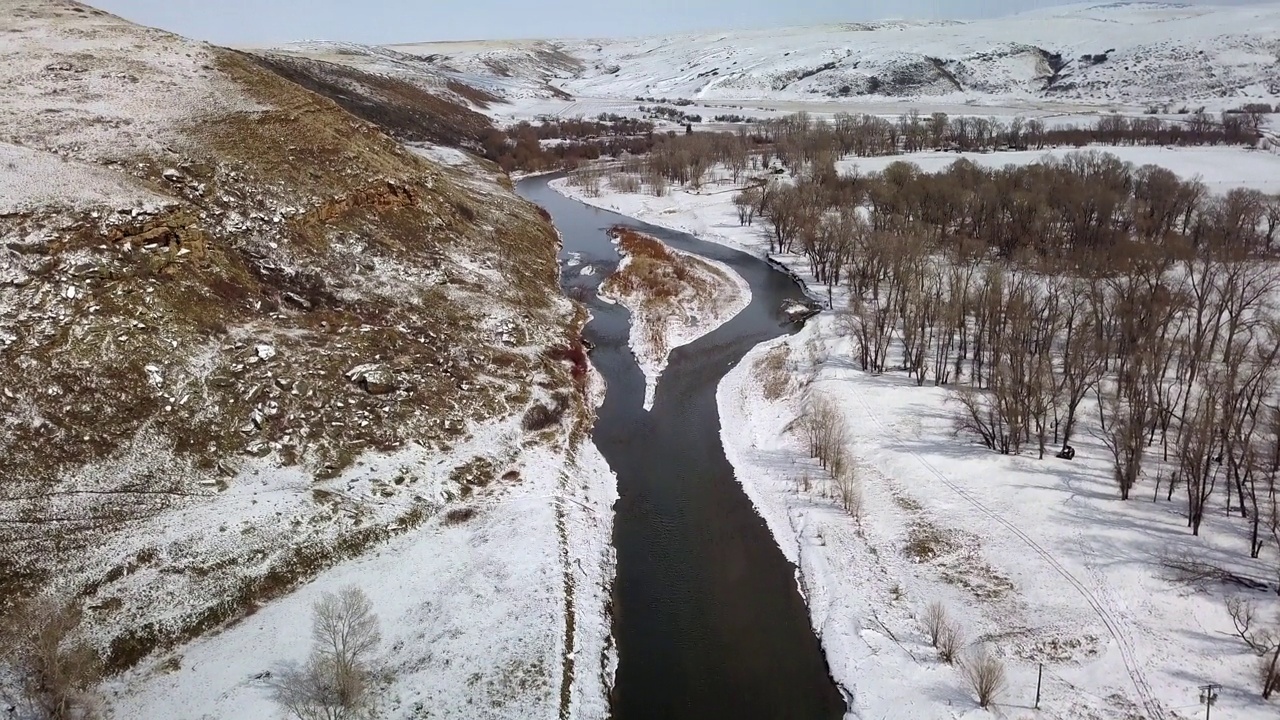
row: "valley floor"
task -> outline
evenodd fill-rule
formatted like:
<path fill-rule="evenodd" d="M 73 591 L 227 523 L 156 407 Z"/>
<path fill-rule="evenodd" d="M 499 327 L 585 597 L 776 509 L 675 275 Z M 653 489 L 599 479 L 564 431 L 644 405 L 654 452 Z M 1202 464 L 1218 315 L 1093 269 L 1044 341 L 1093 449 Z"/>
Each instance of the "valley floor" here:
<path fill-rule="evenodd" d="M 1131 501 L 1122 503 L 1112 482 L 1105 449 L 1086 426 L 1075 439 L 1076 461 L 996 456 L 955 431 L 956 410 L 944 388 L 918 387 L 902 374 L 873 375 L 857 370 L 850 341 L 839 331 L 839 312 L 822 314 L 797 335 L 758 347 L 720 385 L 719 402 L 726 455 L 783 552 L 794 564 L 834 677 L 851 695 L 850 717 L 867 719 L 985 717 L 958 669 L 940 662 L 919 621 L 930 602 L 942 601 L 970 644 L 987 643 L 1005 663 L 1010 678 L 996 715 L 1011 718 L 1189 718 L 1202 716 L 1197 687 L 1214 682 L 1223 688 L 1213 714 L 1236 718 L 1274 717 L 1274 709 L 1259 699 L 1254 657 L 1235 636 L 1223 600 L 1240 589 L 1176 585 L 1162 571 L 1159 559 L 1192 549 L 1200 558 L 1252 577 L 1271 578 L 1276 550 L 1267 548 L 1261 560 L 1249 561 L 1244 523 L 1217 510 L 1204 537 L 1190 536 L 1180 499 L 1153 501 L 1154 478 L 1145 476 Z M 675 189 L 666 197 L 612 193 L 586 198 L 580 188 L 562 185 L 560 190 L 587 203 L 761 255 L 769 250 L 765 227 L 740 227 L 728 185 L 714 186 L 698 194 Z M 806 400 L 820 397 L 834 401 L 848 422 L 864 491 L 860 521 L 840 508 L 793 426 Z M 802 256 L 774 256 L 804 278 L 809 268 Z M 837 293 L 822 299 L 841 309 L 847 300 Z M 1040 667 L 1043 671 L 1039 708 L 1034 708 Z"/>

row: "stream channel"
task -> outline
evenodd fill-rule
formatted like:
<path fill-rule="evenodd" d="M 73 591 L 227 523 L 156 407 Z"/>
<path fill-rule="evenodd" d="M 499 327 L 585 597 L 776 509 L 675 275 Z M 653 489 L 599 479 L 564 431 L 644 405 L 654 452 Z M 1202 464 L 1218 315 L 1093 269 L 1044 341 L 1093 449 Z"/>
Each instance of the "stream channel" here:
<path fill-rule="evenodd" d="M 617 575 L 613 591 L 613 629 L 620 657 L 611 701 L 614 720 L 832 720 L 842 717 L 846 705 L 829 672 L 798 587 L 795 568 L 783 555 L 738 482 L 722 448 L 716 393 L 721 378 L 757 344 L 799 329 L 778 311 L 785 299 L 804 301 L 804 293 L 792 278 L 758 258 L 678 232 L 656 227 L 566 198 L 548 186 L 554 175 L 530 178 L 518 183 L 518 194 L 548 210 L 563 239 L 562 264 L 574 253 L 582 265 L 564 268 L 564 291 L 584 288 L 592 319 L 585 329 L 593 363 L 607 381 L 607 392 L 592 437 L 617 476 L 618 490 L 613 541 L 617 554 Z M 735 318 L 691 344 L 676 349 L 658 385 L 653 411 L 643 411 L 645 380 L 628 347 L 630 315 L 624 307 L 599 301 L 594 288 L 618 266 L 619 258 L 606 230 L 622 224 L 659 238 L 670 246 L 723 262 L 749 282 L 753 302 Z M 591 275 L 579 274 L 584 266 L 595 268 Z"/>

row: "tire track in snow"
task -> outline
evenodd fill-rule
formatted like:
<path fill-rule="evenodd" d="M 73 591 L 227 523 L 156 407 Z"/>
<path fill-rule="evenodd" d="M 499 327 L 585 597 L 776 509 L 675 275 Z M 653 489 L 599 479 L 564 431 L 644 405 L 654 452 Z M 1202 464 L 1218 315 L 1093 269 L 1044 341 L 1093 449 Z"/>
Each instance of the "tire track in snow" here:
<path fill-rule="evenodd" d="M 1165 716 L 1150 686 L 1136 660 L 1136 654 L 1129 638 L 1121 631 L 1119 623 L 1105 605 L 1090 590 L 1038 543 L 1011 522 L 950 480 L 931 463 L 916 451 L 909 449 L 905 451 L 937 479 L 985 515 L 1000 524 L 1024 542 L 1081 594 L 1101 619 L 1120 649 L 1123 662 L 1146 712 L 1152 720 L 1164 720 Z M 855 396 L 872 422 L 887 434 L 894 434 L 879 418 L 864 397 L 861 390 L 856 390 Z"/>

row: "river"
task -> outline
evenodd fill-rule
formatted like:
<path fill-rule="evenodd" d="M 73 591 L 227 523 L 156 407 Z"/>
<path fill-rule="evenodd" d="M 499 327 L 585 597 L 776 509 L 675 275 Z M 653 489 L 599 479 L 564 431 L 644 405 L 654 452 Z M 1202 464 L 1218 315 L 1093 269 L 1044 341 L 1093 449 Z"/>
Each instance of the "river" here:
<path fill-rule="evenodd" d="M 649 225 L 568 199 L 547 186 L 553 175 L 522 180 L 516 191 L 549 211 L 564 240 L 562 262 L 573 252 L 596 272 L 585 276 L 567 267 L 563 289 L 586 288 L 592 318 L 584 333 L 595 346 L 591 358 L 609 385 L 592 437 L 619 479 L 613 543 L 617 553 L 613 626 L 620 656 L 611 706 L 614 720 L 823 720 L 843 717 L 846 705 L 830 675 L 796 583 L 796 568 L 786 560 L 733 474 L 722 447 L 715 392 L 722 378 L 753 346 L 797 329 L 781 319 L 778 310 L 785 299 L 804 300 L 803 293 L 793 280 L 758 258 L 684 234 Z M 695 342 L 675 350 L 660 381 L 652 412 L 643 411 L 645 380 L 628 347 L 629 315 L 625 308 L 599 301 L 593 290 L 620 261 L 605 230 L 621 223 L 656 236 L 674 247 L 726 263 L 750 284 L 753 302 L 734 319 Z"/>

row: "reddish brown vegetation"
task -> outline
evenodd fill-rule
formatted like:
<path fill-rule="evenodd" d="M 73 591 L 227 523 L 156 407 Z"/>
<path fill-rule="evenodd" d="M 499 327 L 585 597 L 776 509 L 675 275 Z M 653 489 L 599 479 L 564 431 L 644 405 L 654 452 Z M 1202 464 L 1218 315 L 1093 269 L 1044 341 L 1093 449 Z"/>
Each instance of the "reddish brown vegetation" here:
<path fill-rule="evenodd" d="M 610 291 L 625 294 L 639 293 L 650 303 L 669 301 L 680 296 L 683 290 L 698 284 L 699 280 L 694 270 L 692 259 L 676 254 L 656 239 L 624 227 L 615 227 L 611 232 L 619 241 L 619 251 L 630 259 L 626 267 L 609 278 Z"/>

